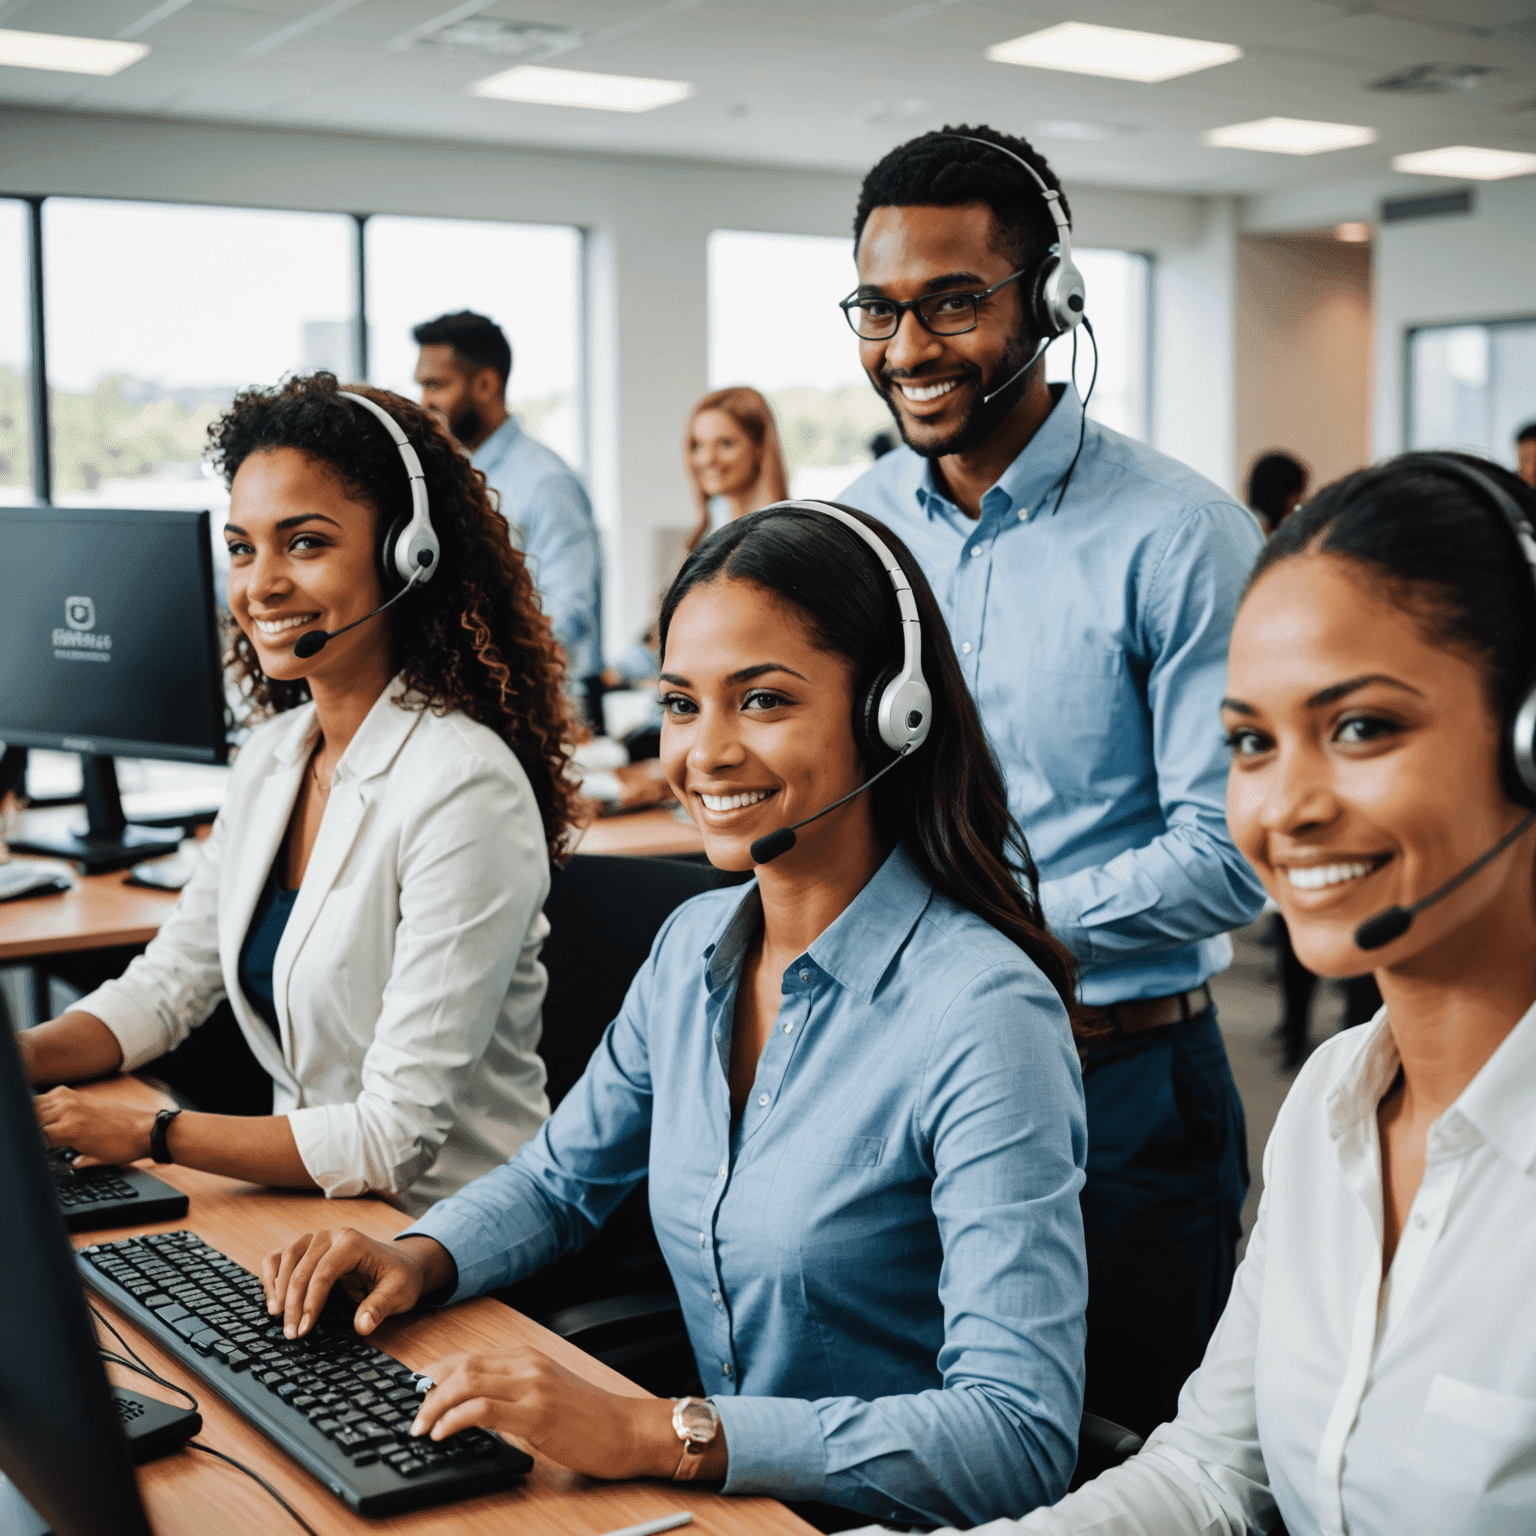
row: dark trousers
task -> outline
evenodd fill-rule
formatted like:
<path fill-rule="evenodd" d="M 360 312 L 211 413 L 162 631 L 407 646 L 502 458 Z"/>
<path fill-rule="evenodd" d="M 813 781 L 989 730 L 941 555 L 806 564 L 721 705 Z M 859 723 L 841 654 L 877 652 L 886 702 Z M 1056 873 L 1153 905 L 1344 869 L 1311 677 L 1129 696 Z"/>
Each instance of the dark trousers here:
<path fill-rule="evenodd" d="M 1086 1184 L 1082 1195 L 1090 1289 L 1087 1317 L 1086 1408 L 1144 1435 L 1175 1416 L 1179 1390 L 1199 1362 L 1230 1291 L 1249 1175 L 1244 1114 L 1212 1007 L 1190 1020 L 1110 1045 L 1091 1056 L 1084 1074 L 1089 1140 Z"/>

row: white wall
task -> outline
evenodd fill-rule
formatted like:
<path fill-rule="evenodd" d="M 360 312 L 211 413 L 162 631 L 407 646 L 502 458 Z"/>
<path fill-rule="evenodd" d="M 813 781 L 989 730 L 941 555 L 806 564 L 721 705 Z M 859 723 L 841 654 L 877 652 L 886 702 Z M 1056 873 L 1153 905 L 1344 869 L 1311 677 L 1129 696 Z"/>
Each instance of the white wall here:
<path fill-rule="evenodd" d="M 716 227 L 812 234 L 847 234 L 859 184 L 857 175 L 599 156 L 154 119 L 0 108 L 0 191 L 568 223 L 588 230 L 590 479 L 607 550 L 606 627 L 610 650 L 621 646 L 650 623 L 656 594 L 655 529 L 692 521 L 677 445 L 687 410 L 706 389 L 706 236 Z M 1231 202 L 1092 188 L 1069 190 L 1079 244 L 1142 250 L 1154 255 L 1154 442 L 1227 486 L 1233 485 L 1232 414 L 1235 208 Z"/>

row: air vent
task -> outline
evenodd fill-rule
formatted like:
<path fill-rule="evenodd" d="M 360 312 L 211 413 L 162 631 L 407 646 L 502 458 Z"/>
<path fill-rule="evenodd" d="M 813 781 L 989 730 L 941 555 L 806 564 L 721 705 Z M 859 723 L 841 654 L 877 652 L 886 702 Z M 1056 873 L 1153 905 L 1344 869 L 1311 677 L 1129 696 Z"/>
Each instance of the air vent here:
<path fill-rule="evenodd" d="M 1385 224 L 1472 214 L 1475 206 L 1472 188 L 1463 188 L 1456 191 L 1382 201 L 1380 208 L 1380 221 Z"/>
<path fill-rule="evenodd" d="M 582 34 L 571 29 L 545 23 L 505 20 L 480 16 L 471 16 L 438 26 L 418 30 L 395 41 L 397 47 L 428 47 L 454 53 L 517 61 L 524 64 L 538 62 L 580 46 Z"/>
<path fill-rule="evenodd" d="M 1393 93 L 1430 95 L 1475 89 L 1497 71 L 1487 65 L 1423 63 L 1371 82 L 1369 89 Z"/>

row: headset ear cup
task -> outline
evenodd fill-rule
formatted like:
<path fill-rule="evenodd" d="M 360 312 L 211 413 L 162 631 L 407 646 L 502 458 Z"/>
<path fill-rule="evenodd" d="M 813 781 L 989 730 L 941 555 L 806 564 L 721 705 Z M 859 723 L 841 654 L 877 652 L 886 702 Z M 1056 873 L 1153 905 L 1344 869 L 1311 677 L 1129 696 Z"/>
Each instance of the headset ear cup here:
<path fill-rule="evenodd" d="M 377 549 L 377 566 L 383 591 L 387 596 L 399 590 L 404 583 L 395 565 L 394 553 L 411 520 L 403 515 L 390 524 Z"/>
<path fill-rule="evenodd" d="M 1048 296 L 1048 287 L 1060 264 L 1058 248 L 1053 248 L 1052 252 L 1043 258 L 1030 288 L 1031 317 L 1039 338 L 1051 338 L 1060 334 L 1063 328 L 1054 311 Z"/>
<path fill-rule="evenodd" d="M 879 707 L 886 690 L 898 675 L 898 668 L 890 667 L 879 673 L 856 703 L 854 727 L 856 743 L 867 770 L 872 771 L 890 761 L 895 755 L 881 737 L 879 727 Z"/>
<path fill-rule="evenodd" d="M 1505 734 L 1502 768 L 1506 791 L 1516 803 L 1536 807 L 1536 681 L 1532 681 L 1522 696 Z"/>

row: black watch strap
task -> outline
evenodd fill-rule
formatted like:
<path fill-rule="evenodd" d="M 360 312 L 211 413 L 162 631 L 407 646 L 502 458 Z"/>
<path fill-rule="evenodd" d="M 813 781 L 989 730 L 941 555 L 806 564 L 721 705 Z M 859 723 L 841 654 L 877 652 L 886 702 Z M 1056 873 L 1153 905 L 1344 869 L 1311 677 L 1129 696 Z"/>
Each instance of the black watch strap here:
<path fill-rule="evenodd" d="M 179 1108 L 160 1110 L 155 1117 L 150 1140 L 150 1154 L 153 1161 L 160 1164 L 168 1164 L 174 1161 L 168 1149 L 167 1136 L 170 1123 L 182 1112 Z"/>

